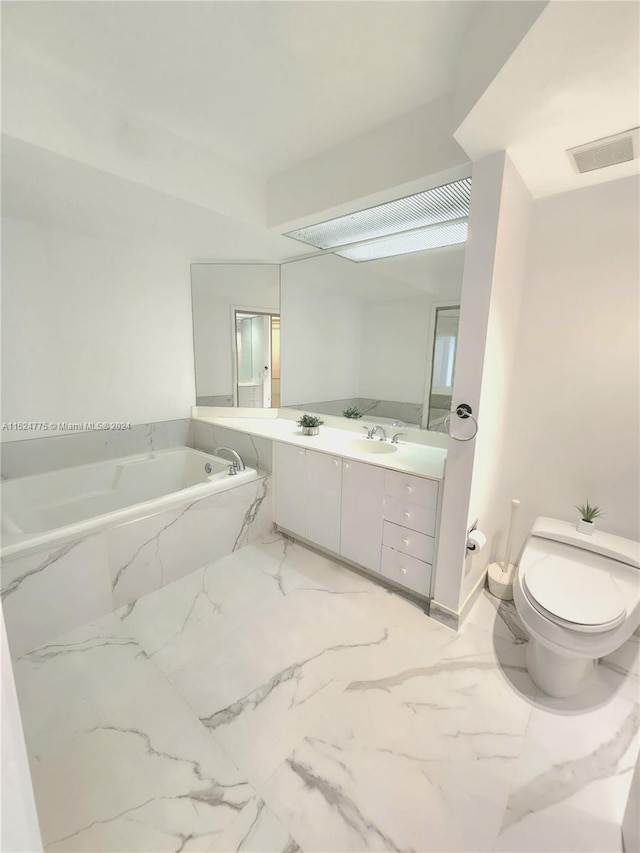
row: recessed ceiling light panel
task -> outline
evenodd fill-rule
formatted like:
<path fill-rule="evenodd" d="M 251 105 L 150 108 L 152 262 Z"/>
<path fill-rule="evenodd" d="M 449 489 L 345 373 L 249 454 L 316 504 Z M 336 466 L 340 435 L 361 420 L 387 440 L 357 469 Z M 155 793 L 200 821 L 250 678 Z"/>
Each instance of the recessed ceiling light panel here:
<path fill-rule="evenodd" d="M 427 190 L 420 193 L 314 225 L 288 232 L 284 234 L 320 249 L 329 249 L 361 241 L 383 237 L 405 231 L 469 216 L 471 185 L 471 178 L 466 178 L 455 182 Z"/>
<path fill-rule="evenodd" d="M 467 238 L 468 223 L 464 221 L 392 236 L 369 243 L 339 250 L 336 254 L 347 259 L 358 262 L 367 261 L 464 243 Z"/>

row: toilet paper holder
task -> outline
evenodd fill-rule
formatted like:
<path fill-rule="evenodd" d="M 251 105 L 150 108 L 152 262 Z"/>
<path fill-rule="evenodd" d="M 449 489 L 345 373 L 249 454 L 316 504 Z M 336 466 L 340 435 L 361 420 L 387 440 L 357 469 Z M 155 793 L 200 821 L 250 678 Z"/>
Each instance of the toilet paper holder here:
<path fill-rule="evenodd" d="M 486 538 L 478 529 L 478 520 L 476 519 L 467 531 L 466 548 L 467 553 L 472 555 L 478 553 L 483 548 L 486 543 Z M 471 535 L 475 533 L 475 536 Z"/>

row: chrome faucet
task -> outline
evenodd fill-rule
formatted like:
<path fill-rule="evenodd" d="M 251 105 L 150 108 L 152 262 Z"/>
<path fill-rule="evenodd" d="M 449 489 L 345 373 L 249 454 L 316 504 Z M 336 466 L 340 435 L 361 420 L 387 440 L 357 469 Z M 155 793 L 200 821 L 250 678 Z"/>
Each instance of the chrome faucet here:
<path fill-rule="evenodd" d="M 219 446 L 213 452 L 214 457 L 223 451 L 231 455 L 233 461 L 229 468 L 229 474 L 234 475 L 241 471 L 245 470 L 245 465 L 240 455 L 234 450 L 224 446 Z"/>
<path fill-rule="evenodd" d="M 383 427 L 379 425 L 375 425 L 370 432 L 370 437 L 373 438 L 378 432 L 381 433 L 380 441 L 385 441 L 387 437 L 385 431 Z"/>
<path fill-rule="evenodd" d="M 393 444 L 399 444 L 398 438 L 405 435 L 405 433 L 400 432 L 395 434 L 394 434 L 392 439 L 391 442 Z"/>

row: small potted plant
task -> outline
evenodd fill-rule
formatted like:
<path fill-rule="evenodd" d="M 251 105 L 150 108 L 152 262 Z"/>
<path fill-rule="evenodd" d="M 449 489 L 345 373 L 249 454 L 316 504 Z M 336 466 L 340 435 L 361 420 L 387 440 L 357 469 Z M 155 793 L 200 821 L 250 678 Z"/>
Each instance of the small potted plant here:
<path fill-rule="evenodd" d="M 356 407 L 350 407 L 342 412 L 343 416 L 350 419 L 359 419 L 363 417 L 363 413 Z"/>
<path fill-rule="evenodd" d="M 578 532 L 587 535 L 592 535 L 595 528 L 594 521 L 597 517 L 602 517 L 603 513 L 597 505 L 591 505 L 587 499 L 584 504 L 576 505 L 581 517 L 577 527 Z"/>
<path fill-rule="evenodd" d="M 310 436 L 319 434 L 319 427 L 325 422 L 319 418 L 320 417 L 304 414 L 297 420 L 297 425 L 301 427 L 303 435 L 308 435 Z"/>

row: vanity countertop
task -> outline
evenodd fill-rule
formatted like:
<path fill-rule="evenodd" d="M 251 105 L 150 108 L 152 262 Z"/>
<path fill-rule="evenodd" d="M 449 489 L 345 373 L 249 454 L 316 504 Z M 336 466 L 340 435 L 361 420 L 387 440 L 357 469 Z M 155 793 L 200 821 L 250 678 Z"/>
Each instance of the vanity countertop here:
<path fill-rule="evenodd" d="M 401 441 L 396 445 L 387 445 L 389 451 L 381 453 L 369 448 L 369 444 L 374 446 L 378 443 L 376 438 L 370 442 L 362 435 L 346 430 L 323 426 L 317 436 L 304 436 L 295 422 L 287 418 L 196 416 L 194 420 L 276 441 L 282 442 L 371 464 L 388 469 L 404 472 L 431 479 L 443 479 L 447 452 L 445 448 L 429 446 Z"/>

